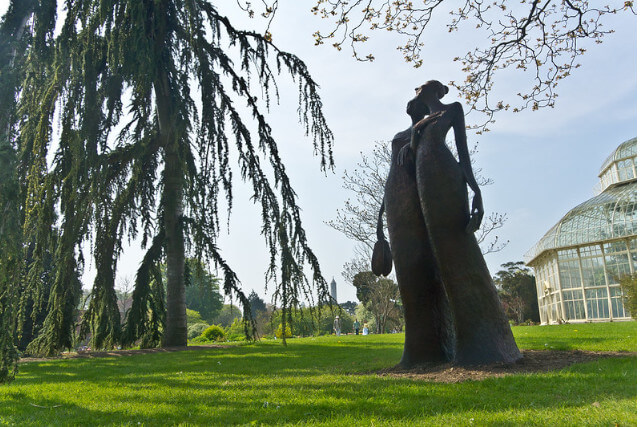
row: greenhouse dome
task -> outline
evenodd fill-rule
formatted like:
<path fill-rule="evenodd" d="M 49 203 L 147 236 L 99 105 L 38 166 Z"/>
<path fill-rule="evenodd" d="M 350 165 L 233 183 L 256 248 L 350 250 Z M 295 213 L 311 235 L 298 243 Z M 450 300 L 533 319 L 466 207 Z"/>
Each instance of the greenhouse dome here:
<path fill-rule="evenodd" d="M 527 255 L 528 263 L 535 272 L 541 323 L 545 323 L 626 320 L 630 319 L 622 304 L 619 278 L 637 271 L 637 140 L 634 138 L 621 144 L 604 162 L 599 174 L 600 179 L 599 194 L 574 208 L 546 233 Z"/>

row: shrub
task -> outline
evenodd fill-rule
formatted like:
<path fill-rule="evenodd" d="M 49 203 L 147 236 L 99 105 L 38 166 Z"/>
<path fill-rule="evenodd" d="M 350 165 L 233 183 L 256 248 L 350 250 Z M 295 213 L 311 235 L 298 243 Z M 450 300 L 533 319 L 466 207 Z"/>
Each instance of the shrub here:
<path fill-rule="evenodd" d="M 229 327 L 225 328 L 227 339 L 230 341 L 244 341 L 246 337 L 244 330 L 244 323 L 242 319 L 236 318 L 233 322 Z"/>
<path fill-rule="evenodd" d="M 189 326 L 200 323 L 204 323 L 204 321 L 198 311 L 192 310 L 187 308 L 186 310 L 187 322 L 188 326 Z"/>
<path fill-rule="evenodd" d="M 193 339 L 201 335 L 209 326 L 208 324 L 204 323 L 200 322 L 202 323 L 196 323 L 188 327 L 188 339 L 192 340 Z"/>
<path fill-rule="evenodd" d="M 279 324 L 278 329 L 277 329 L 275 334 L 278 339 L 282 339 L 282 324 Z M 285 331 L 285 336 L 286 338 L 290 338 L 293 336 L 289 325 L 287 325 Z"/>
<path fill-rule="evenodd" d="M 619 279 L 622 291 L 623 291 L 623 304 L 626 310 L 633 318 L 637 318 L 637 272 L 632 274 L 628 274 L 624 276 Z"/>
<path fill-rule="evenodd" d="M 223 341 L 225 338 L 225 333 L 223 329 L 219 326 L 215 325 L 211 325 L 202 332 L 201 337 L 208 341 Z"/>
<path fill-rule="evenodd" d="M 237 333 L 232 333 L 227 336 L 227 340 L 230 341 L 234 342 L 241 341 L 245 341 L 246 339 L 246 337 L 244 333 L 241 334 Z"/>

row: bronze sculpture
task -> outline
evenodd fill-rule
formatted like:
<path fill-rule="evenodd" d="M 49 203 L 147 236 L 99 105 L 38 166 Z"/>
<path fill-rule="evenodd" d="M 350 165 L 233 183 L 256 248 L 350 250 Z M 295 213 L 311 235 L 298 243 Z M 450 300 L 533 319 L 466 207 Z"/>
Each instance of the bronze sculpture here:
<path fill-rule="evenodd" d="M 412 126 L 394 137 L 392 144 L 392 161 L 385 189 L 384 207 L 386 211 L 392 256 L 405 312 L 405 343 L 401 366 L 452 361 L 458 364 L 477 364 L 497 362 L 514 362 L 521 357 L 474 234 L 484 216 L 481 194 L 472 172 L 467 145 L 463 110 L 460 103 L 444 104 L 439 100 L 448 92 L 447 87 L 433 79 L 417 89 L 415 97 L 408 103 L 407 112 L 412 117 Z M 459 163 L 444 143 L 446 135 L 453 127 Z M 474 192 L 471 215 L 469 209 L 467 184 Z"/>

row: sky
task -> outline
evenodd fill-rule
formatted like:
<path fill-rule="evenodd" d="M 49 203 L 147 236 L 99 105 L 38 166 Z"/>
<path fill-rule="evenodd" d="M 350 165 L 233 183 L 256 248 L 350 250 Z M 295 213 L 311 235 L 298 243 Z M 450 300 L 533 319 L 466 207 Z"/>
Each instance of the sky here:
<path fill-rule="evenodd" d="M 441 14 L 433 23 L 433 28 L 425 34 L 424 65 L 417 69 L 405 62 L 396 47 L 403 43 L 399 37 L 387 32 L 371 33 L 364 50 L 377 58 L 373 63 L 356 62 L 347 50 L 339 52 L 329 45 L 315 46 L 312 34 L 317 30 L 328 29 L 328 23 L 310 13 L 311 2 L 282 1 L 270 29 L 278 48 L 297 55 L 306 62 L 311 74 L 319 84 L 326 117 L 335 137 L 335 170 L 321 172 L 319 158 L 314 157 L 312 143 L 297 120 L 297 87 L 284 75 L 280 81 L 281 101 L 268 115 L 302 211 L 302 220 L 327 282 L 336 279 L 339 301 L 356 300 L 354 288 L 341 277 L 342 267 L 353 255 L 354 243 L 326 224 L 352 195 L 342 188 L 342 172 L 355 170 L 361 152 L 368 154 L 376 141 L 390 141 L 394 134 L 408 127 L 410 122 L 405 113 L 406 102 L 414 95 L 413 88 L 428 80 L 459 81 L 464 77 L 453 57 L 464 55 L 475 44 L 485 43 L 484 36 L 468 25 L 455 33 L 448 33 L 444 27 L 449 18 Z M 637 135 L 637 22 L 635 14 L 623 13 L 609 19 L 616 32 L 606 37 L 603 44 L 586 43 L 587 53 L 578 61 L 583 65 L 560 84 L 555 108 L 517 113 L 505 112 L 496 116 L 490 132 L 480 135 L 468 132 L 469 146 L 477 144 L 476 165 L 495 183 L 482 189 L 485 211 L 507 214 L 507 223 L 497 232 L 501 240 L 509 243 L 503 250 L 485 256 L 489 269 L 494 275 L 503 263 L 523 260 L 526 252 L 569 210 L 593 196 L 602 162 L 621 143 Z M 237 273 L 247 293 L 254 290 L 267 301 L 271 299 L 271 286 L 265 287 L 264 274 L 269 259 L 260 230 L 259 208 L 249 200 L 249 187 L 236 181 L 233 209 L 227 233 L 217 242 L 222 254 Z M 509 73 L 496 78 L 495 98 L 513 99 L 513 94 L 531 87 L 531 81 L 522 73 Z M 118 266 L 118 281 L 133 277 L 143 253 L 135 243 L 124 252 Z M 224 2 L 222 7 L 236 27 L 264 31 L 265 20 L 248 18 L 239 12 L 235 2 Z M 90 263 L 82 280 L 91 284 L 94 272 Z M 442 102 L 459 101 L 456 90 L 452 89 Z M 0 15 L 6 11 L 8 0 L 0 0 Z"/>

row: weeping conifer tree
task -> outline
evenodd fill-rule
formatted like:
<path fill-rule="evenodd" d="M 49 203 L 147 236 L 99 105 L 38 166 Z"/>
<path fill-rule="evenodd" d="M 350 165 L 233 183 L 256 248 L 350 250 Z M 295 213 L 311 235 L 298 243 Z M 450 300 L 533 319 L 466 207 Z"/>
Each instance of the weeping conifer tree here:
<path fill-rule="evenodd" d="M 24 75 L 24 65 L 26 45 L 25 30 L 29 16 L 33 13 L 36 0 L 26 0 L 12 5 L 0 22 L 0 383 L 12 380 L 17 370 L 18 353 L 15 344 L 20 283 L 23 270 L 23 249 L 21 197 L 20 184 L 18 177 L 18 146 L 16 142 L 16 133 L 18 117 L 17 110 L 17 92 Z"/>
<path fill-rule="evenodd" d="M 80 294 L 81 244 L 91 238 L 97 273 L 90 306 L 84 317 L 86 331 L 91 331 L 94 347 L 107 347 L 119 341 L 128 346 L 141 338 L 144 345 L 185 346 L 187 338 L 185 295 L 185 253 L 212 260 L 223 273 L 224 291 L 240 298 L 248 319 L 251 313 L 238 278 L 215 245 L 220 229 L 220 212 L 232 207 L 232 162 L 236 157 L 242 179 L 252 186 L 255 203 L 260 206 L 266 245 L 270 253 L 269 274 L 276 284 L 285 313 L 302 296 L 318 290 L 320 300 L 326 298 L 327 288 L 316 259 L 307 242 L 293 190 L 263 111 L 277 92 L 276 79 L 281 72 L 289 74 L 298 82 L 300 121 L 310 135 L 322 169 L 333 166 L 331 147 L 334 138 L 325 121 L 317 86 L 301 59 L 278 49 L 268 36 L 238 29 L 207 0 L 100 0 L 66 1 L 66 15 L 59 34 L 55 34 L 56 1 L 42 0 L 32 10 L 23 70 L 27 78 L 13 91 L 18 98 L 20 171 L 23 182 L 24 238 L 37 242 L 34 259 L 41 259 L 45 248 L 54 246 L 56 273 L 47 306 L 47 318 L 30 351 L 49 355 L 71 346 L 74 310 Z M 137 274 L 131 310 L 121 330 L 114 289 L 115 272 L 124 239 L 140 238 L 147 249 Z M 35 261 L 26 276 L 33 294 L 38 292 L 37 275 L 42 263 Z M 158 266 L 163 260 L 166 264 L 166 299 Z M 239 102 L 246 105 L 250 118 L 235 106 Z M 305 264 L 311 267 L 311 279 L 302 274 Z M 52 166 L 47 165 L 47 153 L 54 152 Z M 266 105 L 257 100 L 260 94 Z"/>
<path fill-rule="evenodd" d="M 18 353 L 14 343 L 14 335 L 17 314 L 18 286 L 20 276 L 22 256 L 21 245 L 22 241 L 20 215 L 18 203 L 18 183 L 16 171 L 17 161 L 15 150 L 11 145 L 7 134 L 7 123 L 0 117 L 0 125 L 4 131 L 0 131 L 0 383 L 11 380 L 16 373 Z M 4 108 L 0 105 L 0 116 L 6 119 Z"/>

